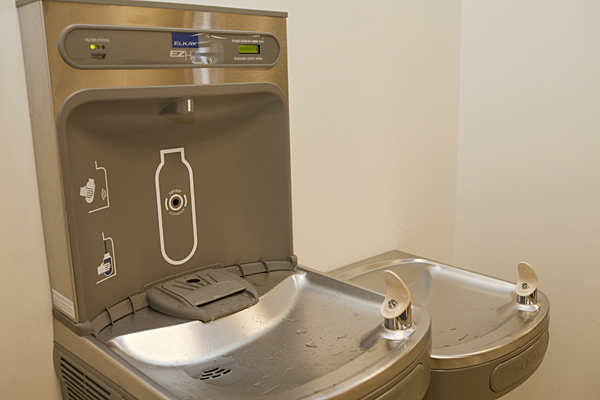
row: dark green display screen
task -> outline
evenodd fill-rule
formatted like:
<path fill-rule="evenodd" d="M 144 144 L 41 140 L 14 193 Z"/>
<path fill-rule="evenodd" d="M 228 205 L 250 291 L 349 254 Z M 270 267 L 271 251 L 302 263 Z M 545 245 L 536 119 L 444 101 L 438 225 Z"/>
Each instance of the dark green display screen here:
<path fill-rule="evenodd" d="M 260 45 L 250 45 L 240 44 L 238 50 L 239 48 L 239 54 L 260 54 Z"/>

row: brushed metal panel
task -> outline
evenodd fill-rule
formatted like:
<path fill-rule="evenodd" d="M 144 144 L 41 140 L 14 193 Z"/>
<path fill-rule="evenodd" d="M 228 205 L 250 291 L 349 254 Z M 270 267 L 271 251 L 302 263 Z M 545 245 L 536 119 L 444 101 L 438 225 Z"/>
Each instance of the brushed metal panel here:
<path fill-rule="evenodd" d="M 72 268 L 66 213 L 64 202 L 56 126 L 54 119 L 50 81 L 47 65 L 47 56 L 41 4 L 36 2 L 20 8 L 19 11 L 21 34 L 23 44 L 27 87 L 38 184 L 43 223 L 45 246 L 51 284 L 52 288 L 72 303 L 75 316 L 69 315 L 69 318 L 79 321 L 76 291 Z M 58 306 L 55 295 L 54 306 L 62 311 L 65 315 L 71 314 L 65 308 Z"/>
<path fill-rule="evenodd" d="M 525 379 L 535 371 L 541 363 L 547 350 L 549 339 L 549 334 L 547 330 L 538 341 L 520 354 L 498 365 L 494 370 L 490 378 L 490 385 L 493 391 L 500 392 Z"/>
<path fill-rule="evenodd" d="M 93 87 L 97 88 L 228 83 L 271 82 L 279 86 L 288 98 L 286 22 L 284 18 L 265 16 L 246 15 L 197 11 L 78 3 L 44 2 L 44 18 L 51 87 L 55 116 L 64 100 L 71 94 L 82 89 Z M 271 32 L 279 39 L 281 47 L 281 56 L 279 61 L 273 68 L 218 68 L 123 70 L 77 70 L 67 65 L 59 54 L 57 43 L 62 30 L 71 24 L 90 24 L 171 28 L 254 31 Z"/>
<path fill-rule="evenodd" d="M 212 6 L 189 4 L 183 4 L 162 2 L 135 0 L 61 0 L 59 1 L 70 3 L 85 3 L 92 4 L 115 5 L 125 5 L 139 7 L 161 8 L 190 10 L 210 12 L 237 13 L 236 14 L 271 16 L 276 17 L 287 18 L 287 12 L 263 10 L 258 10 L 239 8 Z M 41 0 L 16 0 L 16 7 L 21 7 Z"/>
<path fill-rule="evenodd" d="M 77 308 L 83 301 L 83 293 L 76 293 L 76 287 L 81 287 L 81 279 L 73 269 L 64 193 L 64 188 L 56 127 L 56 120 L 61 106 L 68 97 L 79 91 L 90 88 L 102 88 L 164 86 L 229 83 L 270 82 L 280 87 L 287 99 L 288 93 L 286 23 L 284 13 L 265 13 L 268 15 L 250 15 L 251 10 L 245 10 L 241 15 L 225 9 L 218 11 L 191 6 L 191 10 L 181 9 L 186 5 L 174 5 L 174 9 L 163 3 L 152 7 L 150 2 L 125 2 L 119 5 L 110 5 L 102 1 L 87 3 L 56 1 L 23 1 L 18 5 L 21 25 L 36 162 L 47 254 L 52 288 L 73 304 L 74 314 L 66 312 L 73 321 L 81 322 L 94 317 L 85 314 L 85 308 Z M 229 30 L 270 32 L 278 38 L 281 48 L 281 55 L 277 64 L 271 68 L 207 68 L 124 70 L 81 70 L 70 67 L 61 57 L 58 50 L 58 39 L 61 32 L 67 27 L 76 24 L 87 24 L 189 29 Z"/>

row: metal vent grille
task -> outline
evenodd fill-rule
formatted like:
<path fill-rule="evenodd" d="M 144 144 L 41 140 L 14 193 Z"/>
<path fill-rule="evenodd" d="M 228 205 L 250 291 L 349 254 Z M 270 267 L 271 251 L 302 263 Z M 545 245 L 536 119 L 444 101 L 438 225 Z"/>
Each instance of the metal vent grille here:
<path fill-rule="evenodd" d="M 67 399 L 72 400 L 110 400 L 110 391 L 92 379 L 64 358 L 61 356 L 60 363 L 60 372 L 62 379 L 65 383 L 67 391 Z"/>

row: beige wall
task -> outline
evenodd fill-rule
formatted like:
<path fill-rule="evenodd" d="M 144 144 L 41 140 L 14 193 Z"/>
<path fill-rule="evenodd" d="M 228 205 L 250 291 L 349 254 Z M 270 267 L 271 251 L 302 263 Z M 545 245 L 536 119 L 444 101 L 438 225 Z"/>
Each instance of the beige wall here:
<path fill-rule="evenodd" d="M 598 372 L 600 365 L 600 198 L 600 23 L 600 2 L 593 0 L 562 1 L 552 0 L 534 2 L 462 0 L 461 86 L 456 241 L 455 264 L 510 280 L 516 280 L 516 264 L 522 260 L 528 261 L 537 269 L 541 288 L 551 300 L 550 346 L 544 363 L 532 378 L 505 399 L 600 399 Z"/>
<path fill-rule="evenodd" d="M 400 1 L 388 2 L 306 1 L 290 4 L 289 41 L 294 219 L 295 250 L 302 264 L 326 271 L 399 247 L 438 259 L 451 260 L 453 255 L 457 139 L 460 30 L 460 1 L 428 2 Z"/>
<path fill-rule="evenodd" d="M 0 304 L 0 388 L 0 397 L 8 399 L 57 399 L 59 390 L 52 366 L 51 299 L 45 256 L 30 126 L 18 21 L 14 1 L 0 0 L 0 63 L 0 189 L 0 242 L 2 249 Z"/>

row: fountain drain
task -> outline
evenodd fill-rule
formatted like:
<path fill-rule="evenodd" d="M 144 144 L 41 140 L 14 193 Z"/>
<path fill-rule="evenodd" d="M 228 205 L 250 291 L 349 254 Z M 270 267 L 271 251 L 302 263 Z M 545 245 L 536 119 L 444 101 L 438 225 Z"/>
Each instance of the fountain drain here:
<path fill-rule="evenodd" d="M 217 367 L 205 371 L 203 372 L 202 373 L 199 379 L 204 380 L 215 379 L 228 374 L 231 372 L 231 369 Z"/>

